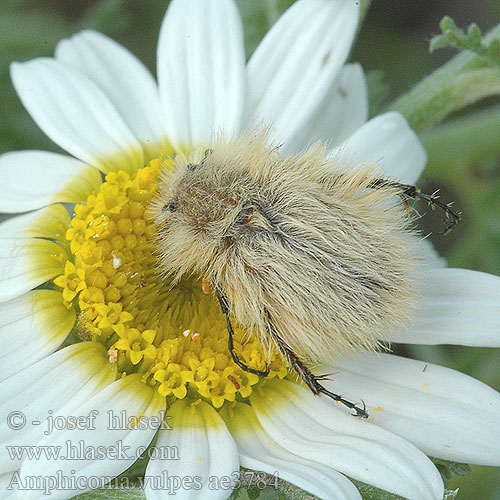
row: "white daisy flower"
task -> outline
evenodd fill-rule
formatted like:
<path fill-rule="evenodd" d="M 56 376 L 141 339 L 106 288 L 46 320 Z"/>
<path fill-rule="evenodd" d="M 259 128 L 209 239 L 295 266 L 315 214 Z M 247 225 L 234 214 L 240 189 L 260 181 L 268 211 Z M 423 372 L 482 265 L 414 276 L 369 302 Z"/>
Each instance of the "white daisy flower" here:
<path fill-rule="evenodd" d="M 273 355 L 270 376 L 264 381 L 234 365 L 227 349 L 227 326 L 213 297 L 203 292 L 201 282 L 187 279 L 171 290 L 157 275 L 151 240 L 154 230 L 145 212 L 157 186 L 160 160 L 208 143 L 219 130 L 233 138 L 249 126 L 267 126 L 286 152 L 298 151 L 319 138 L 358 162 L 377 162 L 386 176 L 413 184 L 427 161 L 423 147 L 402 116 L 391 112 L 368 121 L 367 85 L 359 64 L 345 64 L 358 23 L 358 2 L 351 0 L 299 0 L 277 21 L 245 67 L 241 21 L 233 0 L 172 0 L 162 24 L 158 48 L 158 84 L 133 54 L 101 34 L 86 30 L 58 44 L 55 57 L 12 64 L 12 79 L 21 101 L 43 132 L 72 156 L 39 151 L 10 152 L 0 157 L 0 212 L 19 214 L 0 225 L 0 335 L 2 340 L 0 384 L 0 482 L 3 498 L 38 499 L 46 486 L 54 499 L 66 499 L 95 487 L 126 470 L 153 439 L 165 410 L 169 417 L 157 434 L 156 451 L 146 468 L 146 499 L 181 498 L 225 499 L 231 494 L 240 466 L 274 474 L 323 499 L 361 499 L 349 477 L 410 499 L 441 499 L 445 490 L 439 473 L 427 455 L 467 463 L 500 465 L 500 395 L 480 382 L 449 369 L 388 354 L 365 354 L 324 368 L 336 374 L 327 387 L 354 401 L 365 400 L 370 419 L 354 419 L 344 408 L 313 394 L 290 378 L 280 357 Z M 444 268 L 429 248 L 421 246 L 428 264 L 421 274 L 423 300 L 418 306 L 415 324 L 393 335 L 393 342 L 500 347 L 500 278 L 478 272 Z M 246 363 L 258 367 L 266 355 L 256 339 L 243 343 L 244 332 L 236 330 L 235 348 Z M 12 446 L 29 445 L 41 455 L 15 454 Z M 62 447 L 58 457 L 43 453 L 47 446 Z M 161 450 L 179 455 L 162 458 Z"/>

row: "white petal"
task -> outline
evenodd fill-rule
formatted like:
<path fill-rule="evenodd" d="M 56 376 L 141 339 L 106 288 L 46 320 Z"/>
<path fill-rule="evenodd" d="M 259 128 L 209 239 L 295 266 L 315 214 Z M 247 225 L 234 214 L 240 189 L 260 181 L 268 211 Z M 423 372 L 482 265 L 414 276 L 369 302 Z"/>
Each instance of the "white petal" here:
<path fill-rule="evenodd" d="M 3 369 L 0 373 L 0 381 L 20 371 L 55 351 L 62 344 L 74 325 L 76 318 L 74 309 L 69 310 L 64 306 L 61 292 L 50 290 L 35 290 L 14 299 L 0 304 L 0 343 L 3 347 L 0 353 L 0 365 Z"/>
<path fill-rule="evenodd" d="M 63 205 L 59 204 L 54 204 L 39 210 L 18 216 L 12 217 L 0 224 L 0 239 L 9 238 L 46 238 L 60 240 L 64 240 L 66 231 L 70 226 L 70 220 L 69 213 Z"/>
<path fill-rule="evenodd" d="M 340 391 L 346 399 L 364 400 L 372 422 L 401 436 L 413 443 L 428 455 L 454 461 L 487 465 L 500 465 L 500 394 L 484 384 L 457 371 L 423 362 L 385 354 L 374 353 L 342 360 L 333 367 L 322 368 L 330 371 L 335 370 L 332 381 L 324 383 L 331 391 Z"/>
<path fill-rule="evenodd" d="M 168 137 L 177 149 L 184 149 L 194 145 L 205 144 L 211 140 L 214 134 L 222 132 L 230 138 L 240 130 L 244 93 L 244 53 L 241 20 L 233 0 L 174 0 L 170 4 L 161 28 L 158 49 L 158 71 L 160 94 L 166 114 Z"/>
<path fill-rule="evenodd" d="M 281 17 L 264 38 L 249 61 L 247 70 L 248 94 L 246 105 L 245 121 L 258 125 L 273 126 L 271 139 L 286 143 L 311 117 L 326 96 L 348 55 L 358 22 L 359 14 L 359 3 L 351 0 L 301 0 L 292 5 Z"/>
<path fill-rule="evenodd" d="M 6 238 L 1 240 L 0 251 L 0 302 L 14 298 L 42 284 L 58 275 L 63 273 L 66 258 L 64 250 L 54 242 L 42 239 L 30 239 Z"/>
<path fill-rule="evenodd" d="M 70 157 L 54 153 L 41 151 L 16 151 L 0 155 L 0 173 L 2 180 L 0 187 L 0 212 L 9 213 L 17 213 L 35 209 L 57 202 L 77 203 L 84 201 L 89 194 L 95 192 L 101 183 L 101 175 L 98 170 Z"/>
<path fill-rule="evenodd" d="M 354 418 L 327 399 L 314 396 L 305 388 L 291 382 L 272 380 L 265 385 L 262 396 L 254 391 L 251 397 L 251 403 L 262 426 L 268 435 L 287 450 L 304 458 L 322 463 L 358 480 L 412 500 L 443 499 L 443 484 L 439 473 L 430 460 L 421 452 L 407 441 L 369 422 Z"/>
<path fill-rule="evenodd" d="M 275 442 L 264 430 L 258 421 L 253 409 L 247 404 L 237 404 L 233 409 L 226 411 L 223 415 L 230 431 L 236 442 L 240 456 L 241 466 L 247 468 L 258 471 L 262 471 L 285 480 L 322 499 L 349 500 L 360 500 L 361 496 L 352 482 L 335 470 L 315 461 L 305 459 L 288 451 Z"/>
<path fill-rule="evenodd" d="M 54 437 L 47 417 L 67 417 L 93 395 L 111 383 L 116 377 L 116 367 L 109 363 L 103 345 L 92 342 L 71 345 L 53 354 L 0 383 L 0 414 L 2 418 L 0 422 L 0 471 L 10 471 L 20 467 L 21 459 L 10 456 L 6 447 L 19 445 L 34 446 L 46 432 L 49 440 Z M 65 412 L 61 410 L 69 401 L 72 409 Z"/>
<path fill-rule="evenodd" d="M 148 500 L 160 500 L 172 496 L 180 500 L 191 499 L 223 500 L 229 497 L 239 471 L 239 460 L 236 445 L 224 422 L 213 407 L 204 402 L 192 406 L 187 400 L 177 400 L 167 411 L 172 429 L 160 431 L 156 447 L 177 447 L 179 460 L 171 460 L 151 459 L 146 470 L 146 493 Z M 176 491 L 168 492 L 152 488 L 153 483 L 165 477 L 165 472 L 170 477 L 185 478 L 182 485 Z"/>
<path fill-rule="evenodd" d="M 105 172 L 112 170 L 122 170 L 133 172 L 144 165 L 144 161 L 142 148 L 105 94 L 85 75 L 73 67 L 50 58 L 38 58 L 25 63 L 11 63 L 11 78 L 18 94 L 25 107 L 35 121 L 48 137 L 71 154 L 87 163 L 96 167 Z"/>
<path fill-rule="evenodd" d="M 131 53 L 126 49 L 101 33 L 89 30 L 85 30 L 59 43 L 56 48 L 56 58 L 65 63 L 76 67 L 93 81 L 107 96 L 142 146 L 148 159 L 158 158 L 161 152 L 165 152 L 168 148 L 157 84 L 147 68 Z"/>
<path fill-rule="evenodd" d="M 95 417 L 90 425 L 76 431 L 71 429 L 57 430 L 41 439 L 37 446 L 61 446 L 61 457 L 49 459 L 43 453 L 38 460 L 24 460 L 21 469 L 21 479 L 27 476 L 55 476 L 59 473 L 64 477 L 102 478 L 102 485 L 128 468 L 144 451 L 152 439 L 161 421 L 165 400 L 152 388 L 141 382 L 141 375 L 135 373 L 110 384 L 86 401 L 82 401 L 78 408 L 69 404 L 60 409 L 60 414 L 77 417 L 88 417 L 94 412 Z M 64 490 L 58 489 L 53 491 L 50 498 L 54 500 L 70 499 L 77 494 L 96 488 L 92 483 L 81 483 Z M 22 497 L 27 500 L 39 500 L 41 491 L 31 490 Z M 87 453 L 103 453 L 102 458 L 94 458 L 89 455 L 83 455 L 83 445 Z M 69 446 L 71 446 L 73 455 L 69 455 Z M 63 454 L 72 457 L 65 460 Z"/>
<path fill-rule="evenodd" d="M 447 267 L 447 262 L 445 258 L 440 255 L 431 242 L 428 238 L 422 238 L 419 236 L 414 236 L 415 243 L 416 247 L 416 254 L 419 258 L 419 265 L 424 269 L 441 269 Z"/>
<path fill-rule="evenodd" d="M 432 269 L 419 271 L 422 300 L 417 307 L 414 322 L 405 329 L 391 333 L 386 339 L 395 342 L 422 344 L 454 344 L 470 346 L 500 347 L 500 277 L 476 271 L 460 269 Z"/>
<path fill-rule="evenodd" d="M 370 120 L 341 145 L 332 151 L 331 155 L 343 154 L 349 162 L 355 165 L 361 163 L 378 165 L 383 176 L 409 184 L 414 184 L 424 169 L 427 159 L 426 153 L 420 141 L 403 116 L 397 112 L 388 112 Z"/>
<path fill-rule="evenodd" d="M 325 142 L 328 148 L 336 146 L 345 140 L 366 122 L 368 118 L 368 92 L 364 73 L 361 65 L 357 64 L 347 64 L 343 66 L 330 90 L 311 117 L 283 147 L 283 151 L 299 152 L 319 140 Z"/>

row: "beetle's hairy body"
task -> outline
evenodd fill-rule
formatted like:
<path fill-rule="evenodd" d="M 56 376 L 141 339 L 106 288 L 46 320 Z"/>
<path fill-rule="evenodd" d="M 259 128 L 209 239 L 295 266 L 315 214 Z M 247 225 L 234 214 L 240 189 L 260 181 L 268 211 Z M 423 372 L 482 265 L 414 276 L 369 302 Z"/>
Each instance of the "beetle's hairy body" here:
<path fill-rule="evenodd" d="M 407 324 L 411 318 L 417 298 L 413 274 L 415 263 L 407 217 L 395 190 L 389 187 L 369 189 L 375 177 L 372 168 L 363 165 L 348 171 L 343 158 L 325 160 L 325 149 L 317 144 L 301 155 L 283 158 L 276 149 L 265 146 L 265 135 L 246 134 L 231 142 L 219 141 L 209 150 L 196 151 L 190 158 L 177 157 L 173 170 L 164 173 L 154 211 L 157 226 L 160 269 L 166 274 L 179 277 L 186 272 L 205 277 L 226 295 L 234 320 L 250 331 L 257 331 L 263 343 L 270 343 L 278 337 L 296 354 L 313 362 L 330 360 L 348 351 L 376 348 L 386 332 Z M 164 209 L 170 201 L 172 210 Z"/>

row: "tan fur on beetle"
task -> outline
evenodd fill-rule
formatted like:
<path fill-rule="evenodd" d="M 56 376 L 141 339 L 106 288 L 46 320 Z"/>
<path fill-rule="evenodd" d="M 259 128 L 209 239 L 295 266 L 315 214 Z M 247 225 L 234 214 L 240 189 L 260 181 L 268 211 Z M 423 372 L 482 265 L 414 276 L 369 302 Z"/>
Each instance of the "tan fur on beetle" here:
<path fill-rule="evenodd" d="M 343 157 L 325 160 L 325 147 L 319 143 L 297 156 L 282 157 L 278 148 L 266 146 L 266 135 L 247 132 L 234 141 L 218 140 L 208 148 L 197 149 L 188 157 L 177 155 L 173 169 L 163 171 L 157 197 L 152 209 L 158 232 L 157 243 L 160 269 L 163 275 L 178 278 L 187 272 L 203 277 L 226 295 L 233 320 L 250 331 L 257 331 L 264 346 L 273 343 L 270 332 L 276 332 L 286 345 L 302 359 L 317 362 L 334 360 L 347 352 L 378 349 L 386 331 L 403 327 L 411 321 L 418 298 L 414 276 L 417 260 L 407 214 L 395 188 L 386 186 L 370 189 L 377 176 L 371 166 L 360 165 L 352 168 Z"/>

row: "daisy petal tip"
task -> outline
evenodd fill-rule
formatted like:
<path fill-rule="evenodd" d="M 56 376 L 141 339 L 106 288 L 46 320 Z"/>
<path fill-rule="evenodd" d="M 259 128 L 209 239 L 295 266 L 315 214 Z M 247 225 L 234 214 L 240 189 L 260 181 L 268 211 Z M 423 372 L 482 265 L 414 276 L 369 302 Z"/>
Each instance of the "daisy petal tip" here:
<path fill-rule="evenodd" d="M 30 63 L 30 61 L 21 62 L 17 61 L 12 61 L 9 66 L 9 71 L 12 83 L 17 93 L 17 88 L 20 84 L 25 72 L 26 65 Z"/>
<path fill-rule="evenodd" d="M 393 111 L 374 117 L 367 122 L 338 147 L 329 154 L 333 156 L 337 154 L 346 157 L 353 165 L 361 163 L 377 165 L 384 177 L 395 179 L 407 184 L 414 184 L 420 176 L 427 161 L 427 154 L 417 135 L 411 128 L 405 117 L 400 112 Z"/>
<path fill-rule="evenodd" d="M 500 347 L 500 310 L 498 306 L 500 299 L 500 277 L 486 273 L 471 270 L 450 268 L 431 268 L 420 270 L 419 275 L 422 289 L 421 293 L 422 299 L 417 307 L 414 322 L 402 331 L 392 332 L 386 339 L 394 342 L 432 345 L 439 344 L 461 345 L 475 347 Z"/>
<path fill-rule="evenodd" d="M 190 477 L 197 477 L 197 488 L 193 489 L 187 484 L 175 493 L 181 498 L 189 499 L 204 498 L 216 500 L 223 500 L 229 496 L 239 468 L 239 457 L 235 442 L 221 417 L 209 404 L 202 402 L 196 406 L 192 406 L 184 400 L 178 400 L 167 410 L 172 418 L 172 429 L 167 431 L 160 431 L 158 436 L 157 447 L 172 446 L 179 450 L 179 459 L 168 462 L 164 460 L 151 459 L 146 469 L 147 487 L 146 485 L 147 498 L 151 500 L 162 500 L 164 497 L 162 492 L 151 487 L 155 479 L 163 477 L 166 471 L 169 476 L 184 476 L 186 470 L 190 470 Z"/>
<path fill-rule="evenodd" d="M 338 361 L 334 366 L 324 366 L 325 371 L 336 370 L 335 383 L 325 382 L 329 389 L 340 386 L 349 395 L 363 395 L 371 412 L 373 423 L 411 442 L 427 455 L 453 461 L 481 465 L 498 465 L 500 458 L 500 393 L 473 378 L 451 369 L 428 363 L 388 354 L 364 354 L 361 358 Z"/>
<path fill-rule="evenodd" d="M 259 422 L 251 406 L 237 404 L 231 417 L 227 411 L 223 412 L 225 420 L 237 444 L 242 467 L 265 472 L 272 476 L 285 480 L 320 498 L 334 498 L 340 500 L 361 500 L 361 495 L 352 482 L 346 477 L 335 470 L 315 461 L 310 461 L 288 451 L 273 440 L 272 436 L 267 434 Z"/>
<path fill-rule="evenodd" d="M 290 382 L 281 381 L 271 382 L 265 389 L 273 397 L 274 405 L 269 405 L 256 395 L 252 395 L 252 404 L 261 425 L 268 434 L 287 450 L 305 459 L 319 462 L 355 479 L 407 498 L 435 500 L 442 497 L 443 484 L 439 473 L 428 457 L 408 441 L 379 427 L 372 422 L 353 418 L 341 409 L 320 397 L 314 397 L 304 388 Z M 362 466 L 360 466 L 360 451 L 362 455 Z"/>

